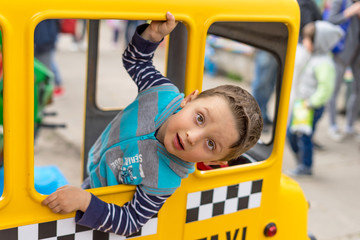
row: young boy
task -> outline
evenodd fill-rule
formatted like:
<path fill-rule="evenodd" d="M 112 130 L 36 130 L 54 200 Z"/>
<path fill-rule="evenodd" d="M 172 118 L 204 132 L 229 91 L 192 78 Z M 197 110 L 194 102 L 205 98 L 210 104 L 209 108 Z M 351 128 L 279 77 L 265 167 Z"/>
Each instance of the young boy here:
<path fill-rule="evenodd" d="M 287 135 L 292 151 L 295 153 L 298 163 L 297 167 L 289 173 L 294 176 L 305 175 L 312 175 L 313 146 L 312 137 L 314 133 L 317 122 L 321 118 L 325 105 L 330 98 L 334 89 L 335 73 L 335 69 L 332 57 L 330 51 L 343 35 L 341 28 L 325 21 L 315 21 L 304 26 L 303 31 L 303 39 L 297 50 L 296 56 L 293 87 L 291 98 L 295 101 L 289 127 L 288 128 Z M 301 130 L 294 130 L 294 116 L 300 115 L 296 110 L 296 105 L 301 104 L 300 101 L 305 104 L 305 111 L 300 108 L 302 113 L 308 113 L 313 112 L 308 120 L 310 128 Z"/>
<path fill-rule="evenodd" d="M 217 164 L 239 156 L 253 146 L 259 138 L 262 128 L 262 119 L 259 107 L 256 102 L 248 92 L 236 86 L 222 86 L 200 93 L 196 90 L 185 98 L 171 82 L 157 71 L 152 64 L 152 58 L 157 47 L 161 40 L 175 28 L 176 24 L 174 16 L 167 12 L 167 22 L 154 21 L 149 25 L 143 25 L 139 27 L 123 56 L 124 65 L 130 75 L 138 86 L 139 93 L 135 101 L 117 115 L 107 127 L 89 152 L 88 164 L 90 187 L 97 187 L 124 184 L 136 185 L 136 191 L 132 200 L 121 207 L 103 202 L 95 196 L 84 190 L 70 186 L 64 186 L 46 198 L 43 203 L 56 213 L 68 213 L 76 210 L 76 223 L 102 231 L 111 232 L 126 236 L 138 231 L 148 220 L 158 212 L 164 203 L 180 185 L 181 179 L 186 177 L 194 171 L 194 165 L 197 161 Z"/>

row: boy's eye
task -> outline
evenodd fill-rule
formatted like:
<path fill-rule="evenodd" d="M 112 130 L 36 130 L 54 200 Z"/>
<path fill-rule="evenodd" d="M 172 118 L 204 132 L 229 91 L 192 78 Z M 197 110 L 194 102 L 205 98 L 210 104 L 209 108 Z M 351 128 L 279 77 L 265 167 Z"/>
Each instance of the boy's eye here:
<path fill-rule="evenodd" d="M 210 150 L 214 150 L 215 148 L 215 142 L 211 140 L 207 140 L 207 146 Z"/>
<path fill-rule="evenodd" d="M 196 122 L 200 125 L 202 125 L 204 123 L 204 119 L 203 114 L 202 116 L 199 112 L 196 116 Z"/>

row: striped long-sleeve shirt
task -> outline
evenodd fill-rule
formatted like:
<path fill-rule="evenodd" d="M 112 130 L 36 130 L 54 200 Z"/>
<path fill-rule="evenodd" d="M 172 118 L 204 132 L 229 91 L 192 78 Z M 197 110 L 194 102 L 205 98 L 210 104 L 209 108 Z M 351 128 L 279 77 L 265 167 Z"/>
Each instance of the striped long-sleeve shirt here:
<path fill-rule="evenodd" d="M 139 26 L 130 43 L 125 51 L 123 55 L 123 63 L 125 68 L 138 87 L 138 91 L 141 92 L 149 88 L 160 85 L 173 85 L 173 83 L 167 78 L 162 75 L 153 65 L 152 59 L 154 55 L 156 49 L 160 43 L 153 43 L 149 41 L 142 39 L 140 35 L 145 29 L 147 26 L 146 24 Z"/>
<path fill-rule="evenodd" d="M 135 193 L 132 200 L 121 207 L 110 203 L 106 203 L 93 195 L 89 206 L 85 213 L 78 211 L 76 215 L 76 223 L 105 232 L 112 232 L 116 234 L 128 236 L 136 232 L 151 218 L 156 215 L 166 200 L 174 190 L 170 190 L 163 194 L 156 192 L 156 188 L 150 188 L 141 184 L 137 185 Z M 155 51 L 159 43 L 155 43 L 142 39 L 140 35 L 147 25 L 141 25 L 138 29 L 128 47 L 123 54 L 123 62 L 124 66 L 138 87 L 139 94 L 156 86 L 166 86 L 173 85 L 170 80 L 166 78 L 158 71 L 153 67 L 152 60 Z M 185 167 L 174 167 L 178 164 L 172 164 L 171 174 L 175 173 L 180 176 L 176 178 L 182 178 L 187 176 L 187 174 L 193 171 L 193 164 L 185 165 L 188 163 L 182 163 Z M 180 183 L 173 182 L 175 189 Z M 148 170 L 145 167 L 144 171 Z M 92 184 L 94 188 L 94 181 Z"/>

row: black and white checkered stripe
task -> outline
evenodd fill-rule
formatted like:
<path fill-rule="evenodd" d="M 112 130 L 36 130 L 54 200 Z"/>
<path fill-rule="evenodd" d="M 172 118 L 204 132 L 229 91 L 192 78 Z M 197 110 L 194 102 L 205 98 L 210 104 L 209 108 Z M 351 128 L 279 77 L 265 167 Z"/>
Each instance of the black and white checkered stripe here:
<path fill-rule="evenodd" d="M 110 233 L 106 233 L 98 231 L 85 227 L 75 224 L 75 219 L 71 218 L 48 222 L 36 224 L 22 226 L 4 230 L 0 230 L 0 239 L 3 240 L 118 240 L 133 239 L 139 237 L 156 234 L 157 232 L 157 227 L 158 217 L 149 220 L 142 228 L 139 232 L 132 235 L 128 237 L 121 236 Z"/>
<path fill-rule="evenodd" d="M 217 216 L 236 212 L 242 210 L 260 207 L 261 201 L 262 187 L 263 180 L 250 181 L 228 186 L 224 186 L 204 191 L 194 192 L 187 195 L 187 210 L 186 223 L 208 219 Z"/>

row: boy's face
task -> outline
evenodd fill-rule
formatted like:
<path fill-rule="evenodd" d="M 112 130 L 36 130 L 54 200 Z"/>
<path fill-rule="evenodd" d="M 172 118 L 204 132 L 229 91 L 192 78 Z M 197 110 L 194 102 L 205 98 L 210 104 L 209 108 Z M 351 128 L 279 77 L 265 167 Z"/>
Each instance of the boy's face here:
<path fill-rule="evenodd" d="M 230 151 L 230 146 L 238 140 L 239 136 L 233 115 L 225 99 L 216 96 L 203 98 L 195 100 L 197 96 L 197 91 L 185 98 L 181 105 L 182 109 L 177 113 L 171 116 L 163 125 L 159 131 L 159 138 L 163 143 L 168 152 L 176 156 L 185 161 L 192 162 L 213 162 L 224 158 Z"/>

